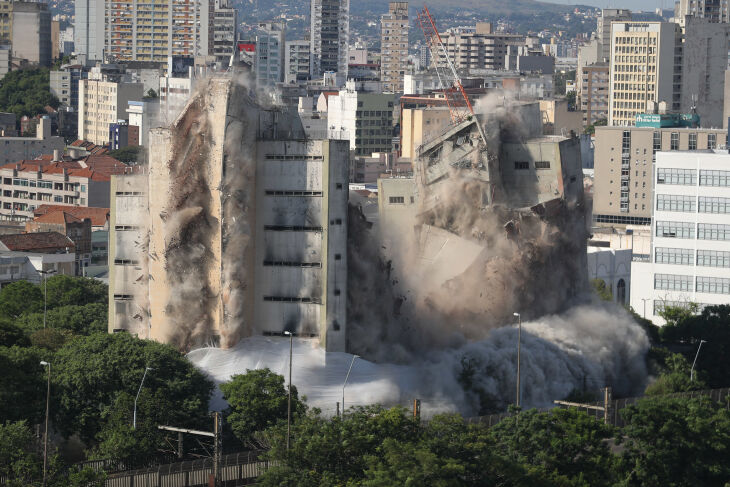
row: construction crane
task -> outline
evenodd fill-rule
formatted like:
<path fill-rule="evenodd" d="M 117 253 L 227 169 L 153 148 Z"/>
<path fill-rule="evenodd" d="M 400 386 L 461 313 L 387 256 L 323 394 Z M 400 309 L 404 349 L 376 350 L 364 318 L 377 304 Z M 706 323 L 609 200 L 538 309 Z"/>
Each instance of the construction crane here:
<path fill-rule="evenodd" d="M 451 117 L 453 124 L 458 124 L 473 116 L 474 112 L 470 101 L 464 89 L 457 71 L 443 43 L 434 21 L 426 5 L 417 15 L 418 21 L 422 30 L 437 72 L 440 88 L 443 92 Z M 447 70 L 439 61 L 442 55 L 448 66 Z"/>

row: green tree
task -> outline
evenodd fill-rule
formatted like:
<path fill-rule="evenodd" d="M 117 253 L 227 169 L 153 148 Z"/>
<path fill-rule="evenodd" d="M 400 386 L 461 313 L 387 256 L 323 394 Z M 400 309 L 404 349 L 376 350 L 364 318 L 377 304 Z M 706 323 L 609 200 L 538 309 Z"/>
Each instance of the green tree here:
<path fill-rule="evenodd" d="M 43 295 L 39 287 L 27 281 L 17 281 L 3 287 L 0 291 L 0 318 L 7 318 L 13 321 L 19 316 L 25 313 L 42 312 L 43 308 Z"/>
<path fill-rule="evenodd" d="M 418 424 L 407 416 L 406 410 L 402 408 L 383 409 L 379 406 L 350 408 L 344 418 L 327 419 L 320 416 L 316 410 L 304 416 L 292 425 L 291 450 L 286 450 L 286 424 L 280 424 L 268 430 L 266 435 L 271 445 L 268 455 L 279 462 L 278 466 L 268 469 L 258 480 L 259 484 L 265 486 L 295 485 L 303 487 L 345 485 L 350 481 L 357 482 L 363 478 L 365 469 L 372 461 L 369 456 L 378 455 L 378 450 L 384 439 L 389 438 L 399 441 L 406 442 L 417 434 Z"/>
<path fill-rule="evenodd" d="M 592 279 L 591 282 L 591 286 L 593 290 L 600 299 L 606 301 L 613 302 L 613 296 L 611 290 L 602 279 Z"/>
<path fill-rule="evenodd" d="M 593 135 L 595 134 L 595 127 L 602 126 L 606 126 L 607 124 L 607 120 L 605 119 L 600 119 L 595 122 L 595 123 L 587 125 L 584 131 L 586 134 Z"/>
<path fill-rule="evenodd" d="M 576 92 L 572 90 L 566 93 L 566 99 L 568 103 L 568 107 L 569 111 L 575 111 L 576 109 Z"/>
<path fill-rule="evenodd" d="M 109 152 L 110 156 L 126 164 L 140 162 L 139 160 L 141 153 L 140 147 L 136 146 L 128 146 L 123 148 L 117 149 Z"/>
<path fill-rule="evenodd" d="M 30 336 L 30 341 L 33 346 L 36 347 L 49 350 L 54 352 L 60 348 L 74 336 L 69 330 L 54 328 L 46 328 L 33 332 Z"/>
<path fill-rule="evenodd" d="M 50 93 L 50 80 L 49 69 L 45 68 L 10 71 L 0 81 L 0 111 L 14 113 L 18 122 L 23 115 L 32 117 L 38 114 L 45 114 L 45 107 L 50 106 L 55 109 L 59 107 L 59 100 Z"/>
<path fill-rule="evenodd" d="M 74 277 L 63 275 L 55 275 L 47 280 L 46 284 L 47 288 L 47 305 L 50 309 L 62 306 L 83 306 L 94 303 L 106 303 L 108 298 L 108 286 L 102 282 L 96 279 L 83 277 Z"/>
<path fill-rule="evenodd" d="M 691 304 L 687 307 L 665 309 L 667 323 L 660 331 L 662 339 L 667 345 L 671 344 L 688 346 L 685 356 L 689 361 L 693 361 L 701 340 L 706 340 L 697 356 L 696 371 L 701 371 L 709 387 L 713 388 L 726 387 L 730 384 L 730 364 L 727 359 L 730 354 L 730 305 L 706 306 L 700 314 L 696 314 L 697 306 Z"/>
<path fill-rule="evenodd" d="M 12 347 L 0 347 L 0 417 L 4 421 L 13 421 L 26 420 L 33 424 L 41 423 L 45 409 L 46 375 L 40 361 L 50 359 L 50 352 L 35 348 L 14 346 Z"/>
<path fill-rule="evenodd" d="M 630 486 L 665 486 L 669 487 L 712 486 L 723 486 L 730 482 L 730 463 L 727 458 L 730 451 L 730 412 L 705 397 L 691 399 L 658 397 L 644 399 L 620 412 L 626 423 L 622 433 L 626 440 L 623 461 L 625 468 L 629 473 L 621 485 Z"/>
<path fill-rule="evenodd" d="M 5 477 L 9 480 L 4 485 L 11 487 L 26 487 L 33 484 L 40 474 L 42 465 L 34 452 L 35 446 L 34 436 L 25 421 L 0 423 L 0 478 Z"/>
<path fill-rule="evenodd" d="M 661 359 L 663 370 L 661 374 L 655 381 L 646 388 L 645 395 L 663 395 L 696 390 L 701 390 L 706 387 L 704 383 L 697 375 L 697 371 L 695 371 L 695 380 L 690 380 L 691 365 L 683 355 L 679 354 L 673 354 L 665 350 L 666 355 Z"/>
<path fill-rule="evenodd" d="M 609 486 L 619 479 L 616 474 L 618 459 L 607 447 L 606 440 L 613 436 L 613 429 L 583 412 L 573 409 L 555 409 L 549 412 L 539 412 L 535 409 L 521 412 L 498 423 L 490 432 L 498 451 L 508 459 L 518 464 L 531 466 L 542 472 L 542 476 L 554 485 L 579 486 Z"/>
<path fill-rule="evenodd" d="M 86 337 L 76 337 L 55 353 L 52 381 L 55 392 L 53 399 L 54 423 L 59 431 L 66 436 L 76 433 L 90 445 L 106 426 L 115 427 L 120 421 L 131 425 L 133 409 L 128 401 L 136 395 L 146 366 L 154 368 L 147 375 L 138 403 L 138 428 L 141 421 L 149 424 L 152 430 L 159 424 L 172 424 L 184 427 L 209 427 L 208 404 L 214 385 L 173 347 L 155 342 L 139 339 L 126 333 L 96 334 Z"/>
<path fill-rule="evenodd" d="M 146 92 L 145 98 L 151 99 L 155 99 L 158 98 L 158 94 L 154 89 L 150 88 L 147 93 Z"/>
<path fill-rule="evenodd" d="M 284 377 L 273 372 L 269 368 L 263 369 L 247 370 L 245 374 L 234 375 L 229 381 L 220 385 L 220 389 L 229 405 L 226 415 L 226 423 L 229 424 L 234 434 L 244 443 L 251 443 L 254 432 L 262 431 L 274 425 L 279 421 L 286 420 L 288 411 L 288 389 L 284 383 Z M 297 388 L 292 384 L 292 416 L 296 418 L 307 410 L 305 404 L 299 400 Z"/>
<path fill-rule="evenodd" d="M 21 328 L 15 325 L 11 322 L 9 320 L 0 318 L 0 346 L 5 347 L 9 347 L 15 345 L 22 347 L 29 346 L 30 342 Z"/>
<path fill-rule="evenodd" d="M 108 308 L 106 304 L 97 302 L 83 305 L 71 305 L 57 306 L 49 309 L 46 314 L 46 324 L 47 328 L 63 329 L 81 335 L 89 335 L 93 333 L 107 331 L 107 316 Z M 30 334 L 43 329 L 43 312 L 21 315 L 16 321 L 17 325 Z M 51 294 L 49 288 L 49 299 Z"/>

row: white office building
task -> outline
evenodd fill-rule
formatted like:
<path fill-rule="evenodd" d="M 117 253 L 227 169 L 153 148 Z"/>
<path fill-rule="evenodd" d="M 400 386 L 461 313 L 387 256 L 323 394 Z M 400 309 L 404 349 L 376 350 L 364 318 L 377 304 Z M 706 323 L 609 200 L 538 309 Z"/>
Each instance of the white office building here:
<path fill-rule="evenodd" d="M 658 314 L 666 305 L 684 305 L 691 302 L 703 305 L 730 304 L 730 156 L 727 151 L 702 151 L 660 152 L 656 154 L 655 179 L 652 221 L 652 240 L 650 262 L 632 262 L 631 275 L 631 306 L 640 314 L 644 314 L 657 324 L 665 324 Z"/>

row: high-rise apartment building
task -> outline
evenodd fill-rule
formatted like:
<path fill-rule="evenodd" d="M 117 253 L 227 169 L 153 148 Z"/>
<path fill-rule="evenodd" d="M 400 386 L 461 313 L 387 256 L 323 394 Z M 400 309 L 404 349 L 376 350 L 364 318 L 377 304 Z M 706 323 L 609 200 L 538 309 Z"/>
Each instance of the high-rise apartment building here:
<path fill-rule="evenodd" d="M 657 153 L 654 183 L 651 254 L 649 262 L 633 262 L 631 268 L 631 306 L 657 324 L 664 324 L 659 314 L 666 306 L 686 306 L 689 302 L 696 303 L 702 308 L 708 305 L 727 304 L 730 300 L 730 193 L 730 155 L 725 151 L 699 151 L 679 153 Z"/>
<path fill-rule="evenodd" d="M 256 51 L 255 68 L 257 85 L 261 88 L 267 86 L 272 86 L 284 80 L 284 70 L 286 35 L 286 28 L 284 22 L 264 22 L 258 24 L 258 30 L 256 38 Z"/>
<path fill-rule="evenodd" d="M 611 44 L 609 116 L 608 124 L 625 126 L 633 125 L 636 115 L 646 113 L 648 101 L 666 101 L 672 108 L 675 97 L 678 105 L 681 85 L 674 83 L 675 67 L 675 53 L 681 42 L 681 32 L 678 24 L 667 22 L 613 22 L 611 26 Z"/>
<path fill-rule="evenodd" d="M 310 42 L 306 40 L 296 40 L 285 42 L 284 80 L 286 84 L 309 80 L 310 76 L 310 63 L 311 57 Z"/>
<path fill-rule="evenodd" d="M 677 22 L 612 22 L 612 51 L 610 67 L 610 94 L 609 125 L 633 125 L 636 115 L 647 112 L 648 102 L 666 102 L 668 110 L 675 112 L 696 110 L 705 126 L 722 126 L 723 121 L 722 106 L 724 86 L 724 72 L 727 65 L 729 24 L 712 23 L 707 20 L 688 17 Z"/>
<path fill-rule="evenodd" d="M 606 63 L 596 63 L 591 65 L 582 67 L 578 81 L 578 88 L 580 103 L 580 109 L 583 114 L 583 125 L 586 126 L 602 120 L 608 121 L 609 83 L 609 65 Z"/>
<path fill-rule="evenodd" d="M 330 132 L 344 133 L 343 137 L 350 140 L 350 149 L 354 151 L 356 155 L 369 155 L 373 153 L 391 152 L 393 135 L 393 109 L 396 98 L 395 94 L 372 93 L 357 91 L 355 81 L 347 81 L 346 86 L 336 95 L 328 96 L 327 124 Z"/>
<path fill-rule="evenodd" d="M 0 0 L 0 43 L 6 44 L 11 42 L 12 38 L 12 22 L 13 0 Z"/>
<path fill-rule="evenodd" d="M 319 78 L 326 72 L 338 72 L 346 77 L 348 66 L 349 27 L 349 0 L 311 0 L 310 13 L 310 30 L 311 64 L 310 71 L 312 78 Z"/>
<path fill-rule="evenodd" d="M 730 12 L 728 0 L 680 0 L 675 3 L 675 18 L 680 18 L 689 15 L 699 18 L 703 18 L 713 22 L 730 23 Z"/>
<path fill-rule="evenodd" d="M 237 27 L 237 9 L 233 8 L 228 0 L 216 0 L 215 4 L 213 30 L 213 48 L 211 54 L 215 56 L 217 61 L 228 63 L 235 51 L 235 47 Z"/>
<path fill-rule="evenodd" d="M 51 43 L 51 13 L 46 2 L 19 2 L 15 1 L 12 7 L 12 54 L 14 58 L 24 59 L 33 64 L 47 67 L 51 65 L 52 48 Z"/>
<path fill-rule="evenodd" d="M 631 21 L 632 18 L 631 11 L 627 9 L 602 9 L 601 14 L 597 19 L 596 39 L 598 44 L 597 62 L 609 62 L 611 54 L 611 22 L 622 22 Z"/>
<path fill-rule="evenodd" d="M 648 121 L 644 127 L 596 127 L 595 144 L 595 173 L 593 207 L 593 222 L 601 226 L 621 225 L 647 225 L 651 222 L 652 182 L 655 153 L 662 151 L 710 150 L 725 144 L 726 132 L 720 129 L 710 129 L 681 127 L 678 122 L 682 117 L 647 114 L 642 117 Z"/>
<path fill-rule="evenodd" d="M 86 55 L 88 60 L 93 61 L 101 61 L 104 59 L 105 29 L 105 14 L 104 16 L 105 2 L 102 0 L 75 0 L 74 4 L 75 8 L 74 39 L 74 53 Z"/>
<path fill-rule="evenodd" d="M 165 0 L 154 3 L 139 3 L 134 0 L 95 0 L 104 3 L 105 12 L 104 55 L 114 61 L 143 61 L 166 62 L 169 56 L 203 56 L 211 54 L 214 42 L 214 2 L 204 0 Z"/>
<path fill-rule="evenodd" d="M 524 44 L 525 37 L 521 35 L 500 33 L 494 33 L 491 22 L 478 22 L 474 29 L 463 30 L 459 29 L 451 29 L 441 35 L 444 46 L 453 64 L 457 70 L 481 69 L 499 70 L 504 69 L 507 52 L 507 44 Z M 447 67 L 447 62 L 443 52 L 439 52 L 439 59 L 434 59 L 440 66 Z"/>
<path fill-rule="evenodd" d="M 383 91 L 388 92 L 403 93 L 404 76 L 408 60 L 408 35 L 409 29 L 408 2 L 390 2 L 388 13 L 382 16 L 381 21 L 381 80 L 383 84 Z"/>
<path fill-rule="evenodd" d="M 127 119 L 126 111 L 130 100 L 141 100 L 143 95 L 143 83 L 136 83 L 116 82 L 92 79 L 79 80 L 78 134 L 78 138 L 99 145 L 109 144 L 109 126 L 119 120 Z"/>

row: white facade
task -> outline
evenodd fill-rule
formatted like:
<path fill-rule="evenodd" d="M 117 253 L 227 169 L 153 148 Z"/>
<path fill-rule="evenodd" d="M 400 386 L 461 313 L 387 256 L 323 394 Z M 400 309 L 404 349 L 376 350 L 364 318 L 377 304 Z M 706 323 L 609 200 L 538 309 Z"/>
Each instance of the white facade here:
<path fill-rule="evenodd" d="M 171 123 L 186 104 L 194 88 L 196 80 L 191 71 L 190 76 L 183 78 L 179 78 L 166 76 L 160 77 L 159 84 L 160 114 L 163 123 Z M 143 135 L 146 139 L 147 134 Z"/>
<path fill-rule="evenodd" d="M 630 293 L 632 249 L 623 249 L 619 250 L 610 248 L 602 247 L 588 246 L 587 251 L 587 260 L 588 276 L 589 280 L 599 279 L 605 283 L 607 289 L 611 290 L 614 302 L 620 305 L 624 305 L 628 304 Z"/>
<path fill-rule="evenodd" d="M 13 282 L 24 280 L 37 284 L 42 282 L 43 276 L 39 271 L 54 271 L 59 275 L 75 276 L 75 253 L 57 253 L 53 254 L 7 251 L 2 251 L 0 254 L 0 286 L 4 286 Z"/>
<path fill-rule="evenodd" d="M 259 23 L 256 41 L 256 53 L 255 68 L 257 85 L 259 88 L 272 87 L 277 83 L 284 80 L 285 45 L 286 39 L 285 24 L 276 22 Z"/>
<path fill-rule="evenodd" d="M 646 317 L 658 324 L 665 323 L 657 314 L 665 304 L 680 305 L 692 302 L 701 305 L 730 303 L 730 155 L 725 151 L 689 151 L 685 152 L 657 152 L 653 204 L 651 262 L 632 262 L 631 305 L 640 314 L 646 306 Z"/>
<path fill-rule="evenodd" d="M 130 126 L 137 126 L 139 129 L 139 145 L 146 147 L 148 147 L 148 138 L 152 114 L 151 109 L 152 104 L 148 102 L 138 101 L 129 101 L 127 110 L 128 118 L 128 122 Z"/>
<path fill-rule="evenodd" d="M 288 84 L 300 81 L 305 81 L 309 79 L 310 75 L 310 68 L 311 54 L 309 41 L 303 40 L 296 40 L 285 42 L 284 82 Z"/>

